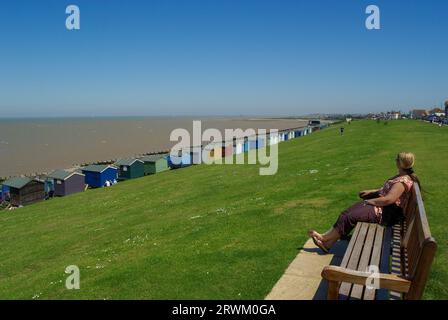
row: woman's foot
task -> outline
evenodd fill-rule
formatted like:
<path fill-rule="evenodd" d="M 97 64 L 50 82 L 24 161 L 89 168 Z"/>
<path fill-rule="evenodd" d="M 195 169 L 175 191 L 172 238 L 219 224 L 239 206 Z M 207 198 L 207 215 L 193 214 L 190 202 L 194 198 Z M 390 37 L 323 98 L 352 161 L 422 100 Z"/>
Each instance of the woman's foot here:
<path fill-rule="evenodd" d="M 326 253 L 329 253 L 329 248 L 327 248 L 323 242 L 319 239 L 314 236 L 311 236 L 311 238 L 316 246 L 320 248 L 320 249 Z"/>
<path fill-rule="evenodd" d="M 310 230 L 308 233 L 311 238 L 313 238 L 313 237 L 321 241 L 323 241 L 324 240 L 322 235 L 316 231 L 314 230 Z"/>
<path fill-rule="evenodd" d="M 338 240 L 336 239 L 332 239 L 334 240 L 323 241 L 324 246 L 329 250 L 333 247 L 333 246 Z"/>

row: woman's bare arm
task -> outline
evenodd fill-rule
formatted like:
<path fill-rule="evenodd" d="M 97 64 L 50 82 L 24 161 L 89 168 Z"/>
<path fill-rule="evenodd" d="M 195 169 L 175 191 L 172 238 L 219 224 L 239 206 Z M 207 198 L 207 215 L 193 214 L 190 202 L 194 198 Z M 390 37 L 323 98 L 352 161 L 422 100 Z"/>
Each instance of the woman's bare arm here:
<path fill-rule="evenodd" d="M 359 197 L 361 198 L 365 198 L 370 195 L 370 194 L 379 192 L 380 189 L 374 189 L 370 190 L 364 190 L 359 192 Z"/>
<path fill-rule="evenodd" d="M 373 199 L 367 200 L 366 199 L 366 203 L 371 205 L 378 206 L 385 206 L 390 205 L 394 203 L 398 200 L 405 190 L 404 184 L 400 183 L 395 183 L 392 187 L 390 191 L 385 196 Z"/>

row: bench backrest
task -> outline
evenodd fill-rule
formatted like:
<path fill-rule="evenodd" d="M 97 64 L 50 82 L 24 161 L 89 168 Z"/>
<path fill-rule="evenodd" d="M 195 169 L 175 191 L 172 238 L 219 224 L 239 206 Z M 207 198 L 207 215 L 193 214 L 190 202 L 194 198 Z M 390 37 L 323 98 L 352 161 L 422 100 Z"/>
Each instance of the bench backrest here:
<path fill-rule="evenodd" d="M 404 232 L 402 243 L 402 271 L 405 276 L 409 278 L 412 282 L 410 289 L 405 298 L 410 300 L 421 299 L 430 271 L 437 247 L 436 241 L 431 235 L 422 198 L 420 189 L 417 183 L 414 184 L 410 199 L 404 211 L 405 215 Z"/>

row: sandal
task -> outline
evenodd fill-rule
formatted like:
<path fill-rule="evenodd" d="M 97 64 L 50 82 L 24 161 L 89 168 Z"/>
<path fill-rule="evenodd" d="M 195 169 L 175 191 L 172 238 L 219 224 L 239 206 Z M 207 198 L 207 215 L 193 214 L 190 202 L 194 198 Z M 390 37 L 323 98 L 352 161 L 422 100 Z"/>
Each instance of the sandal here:
<path fill-rule="evenodd" d="M 322 241 L 321 239 L 321 235 L 319 234 L 314 230 L 310 230 L 308 233 L 309 237 L 315 237 L 319 240 Z"/>
<path fill-rule="evenodd" d="M 323 252 L 327 254 L 329 253 L 329 249 L 324 246 L 322 242 L 319 241 L 321 240 L 316 239 L 313 235 L 311 238 L 316 246 L 320 248 Z"/>

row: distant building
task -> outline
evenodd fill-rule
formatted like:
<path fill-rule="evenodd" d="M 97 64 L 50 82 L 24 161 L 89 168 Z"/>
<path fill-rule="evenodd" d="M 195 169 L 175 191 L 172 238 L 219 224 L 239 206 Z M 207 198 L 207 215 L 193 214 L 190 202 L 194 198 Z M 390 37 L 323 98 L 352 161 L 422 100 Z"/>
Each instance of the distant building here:
<path fill-rule="evenodd" d="M 445 113 L 443 112 L 445 111 L 440 108 L 436 107 L 436 108 L 429 110 L 428 113 L 429 115 L 433 114 L 437 115 L 438 114 Z"/>
<path fill-rule="evenodd" d="M 415 119 L 421 119 L 427 116 L 428 114 L 427 110 L 421 109 L 415 109 L 411 111 L 412 118 Z"/>
<path fill-rule="evenodd" d="M 448 100 L 444 102 L 446 103 L 444 104 L 445 106 L 445 116 L 448 117 Z"/>
<path fill-rule="evenodd" d="M 386 119 L 397 120 L 401 118 L 401 112 L 399 111 L 389 111 L 391 112 L 387 112 L 386 117 Z"/>

